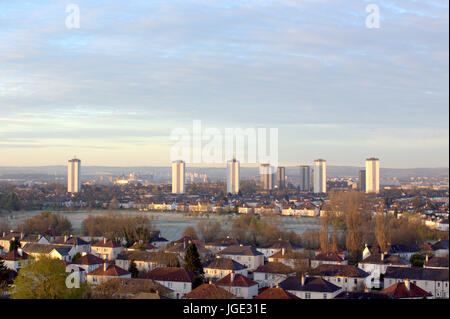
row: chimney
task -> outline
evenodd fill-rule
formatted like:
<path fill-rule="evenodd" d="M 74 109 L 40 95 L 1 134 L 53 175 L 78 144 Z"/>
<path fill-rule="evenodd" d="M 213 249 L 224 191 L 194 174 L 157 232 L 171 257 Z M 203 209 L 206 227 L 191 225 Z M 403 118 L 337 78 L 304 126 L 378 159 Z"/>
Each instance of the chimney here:
<path fill-rule="evenodd" d="M 40 234 L 38 234 L 38 239 L 39 241 L 42 237 L 42 235 Z"/>
<path fill-rule="evenodd" d="M 17 250 L 18 253 L 21 257 L 23 254 L 23 252 L 22 248 L 19 247 Z"/>
<path fill-rule="evenodd" d="M 384 261 L 384 253 L 381 253 L 381 261 Z"/>
<path fill-rule="evenodd" d="M 3 231 L 2 237 L 5 237 L 6 235 L 5 231 L 4 233 Z"/>
<path fill-rule="evenodd" d="M 212 282 L 212 279 L 209 279 L 209 283 L 211 286 Z"/>
<path fill-rule="evenodd" d="M 103 265 L 103 271 L 106 271 L 108 267 L 107 263 L 105 262 Z"/>
<path fill-rule="evenodd" d="M 282 255 L 283 256 L 284 256 L 286 252 L 286 249 L 284 248 L 281 249 Z"/>
<path fill-rule="evenodd" d="M 427 263 L 429 261 L 429 257 L 427 253 L 425 257 L 425 262 Z"/>
<path fill-rule="evenodd" d="M 13 233 L 13 231 L 14 230 L 10 229 L 10 233 Z"/>
<path fill-rule="evenodd" d="M 83 252 L 85 251 L 81 252 L 81 256 L 86 256 L 87 254 L 87 252 Z"/>
<path fill-rule="evenodd" d="M 24 235 L 24 234 L 22 231 L 20 234 L 20 239 L 23 239 Z"/>
<path fill-rule="evenodd" d="M 68 236 L 66 235 L 64 235 L 64 242 L 67 242 L 68 238 Z"/>
<path fill-rule="evenodd" d="M 243 245 L 244 244 L 240 244 L 241 248 Z"/>
<path fill-rule="evenodd" d="M 103 243 L 106 244 L 107 240 L 105 236 L 103 239 Z"/>
<path fill-rule="evenodd" d="M 235 275 L 234 271 L 230 273 L 230 282 L 232 283 L 234 281 Z"/>
<path fill-rule="evenodd" d="M 302 274 L 301 279 L 301 285 L 304 286 L 305 284 L 305 276 L 306 275 Z"/>
<path fill-rule="evenodd" d="M 410 282 L 408 278 L 406 278 L 404 283 L 408 291 L 410 290 Z"/>

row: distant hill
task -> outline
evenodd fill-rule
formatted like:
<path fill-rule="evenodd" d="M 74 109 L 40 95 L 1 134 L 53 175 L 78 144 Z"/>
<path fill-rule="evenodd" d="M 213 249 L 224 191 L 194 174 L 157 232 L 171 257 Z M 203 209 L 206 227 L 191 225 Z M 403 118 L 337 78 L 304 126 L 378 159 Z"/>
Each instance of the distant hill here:
<path fill-rule="evenodd" d="M 170 167 L 115 167 L 93 166 L 82 166 L 82 176 L 103 175 L 127 175 L 133 172 L 138 175 L 150 176 L 148 175 L 163 176 L 170 176 L 171 172 Z M 67 173 L 67 166 L 42 166 L 40 167 L 0 167 L 0 176 L 25 176 L 48 175 L 65 177 Z M 416 168 L 408 169 L 386 168 L 380 168 L 380 175 L 387 178 L 394 177 L 402 178 L 415 177 L 436 177 L 449 175 L 449 168 Z M 363 167 L 349 166 L 333 166 L 331 165 L 327 167 L 327 177 L 333 177 L 358 176 L 359 170 L 364 169 Z M 226 168 L 222 167 L 191 167 L 187 166 L 185 171 L 196 173 L 206 173 L 209 178 L 226 178 Z M 241 167 L 241 177 L 246 178 L 258 175 L 258 168 Z M 299 176 L 299 169 L 295 166 L 286 166 L 286 175 L 291 176 Z"/>

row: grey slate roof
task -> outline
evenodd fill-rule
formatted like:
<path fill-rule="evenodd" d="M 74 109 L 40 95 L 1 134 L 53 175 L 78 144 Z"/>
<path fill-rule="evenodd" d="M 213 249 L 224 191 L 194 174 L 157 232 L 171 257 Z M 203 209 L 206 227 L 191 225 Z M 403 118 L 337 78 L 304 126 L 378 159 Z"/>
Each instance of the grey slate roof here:
<path fill-rule="evenodd" d="M 203 268 L 217 269 L 224 270 L 242 270 L 247 268 L 243 265 L 231 259 L 225 258 L 216 258 L 213 260 L 207 261 L 207 262 L 203 264 Z"/>
<path fill-rule="evenodd" d="M 340 290 L 341 288 L 321 278 L 315 277 L 305 277 L 305 284 L 301 285 L 301 276 L 292 276 L 279 283 L 279 287 L 280 287 L 286 290 L 294 291 L 317 292 L 331 293 Z"/>
<path fill-rule="evenodd" d="M 369 274 L 363 270 L 355 266 L 351 265 L 346 265 L 326 264 L 322 264 L 308 273 L 314 276 L 320 276 L 333 277 L 337 276 L 342 277 L 361 278 L 365 278 L 369 276 Z"/>
<path fill-rule="evenodd" d="M 226 248 L 218 253 L 220 255 L 233 255 L 250 256 L 254 256 L 263 255 L 262 253 L 258 251 L 253 247 L 245 246 L 234 245 Z"/>
<path fill-rule="evenodd" d="M 410 267 L 412 268 L 404 267 L 387 267 L 386 274 L 385 272 L 384 278 L 403 279 L 417 280 L 440 281 L 449 281 L 449 271 L 446 269 L 436 269 L 430 268 Z"/>

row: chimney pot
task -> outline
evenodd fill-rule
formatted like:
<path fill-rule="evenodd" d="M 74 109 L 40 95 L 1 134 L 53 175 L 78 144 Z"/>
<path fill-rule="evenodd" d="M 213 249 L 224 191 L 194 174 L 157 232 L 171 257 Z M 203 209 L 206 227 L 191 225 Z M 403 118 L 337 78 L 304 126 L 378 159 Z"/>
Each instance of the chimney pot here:
<path fill-rule="evenodd" d="M 381 261 L 384 261 L 384 253 L 381 253 Z"/>
<path fill-rule="evenodd" d="M 103 270 L 106 271 L 108 267 L 107 263 L 104 263 L 103 266 Z"/>
<path fill-rule="evenodd" d="M 286 251 L 285 247 L 284 249 L 283 247 L 281 251 L 283 256 L 285 255 Z"/>
<path fill-rule="evenodd" d="M 103 243 L 106 244 L 107 240 L 105 236 L 103 239 Z"/>
<path fill-rule="evenodd" d="M 232 283 L 234 281 L 235 275 L 234 271 L 230 273 L 230 282 Z"/>
<path fill-rule="evenodd" d="M 425 257 L 425 262 L 428 262 L 429 261 L 429 257 L 427 253 Z"/>
<path fill-rule="evenodd" d="M 410 290 L 410 282 L 408 278 L 406 278 L 405 281 L 405 285 L 408 291 Z"/>
<path fill-rule="evenodd" d="M 19 247 L 17 250 L 18 253 L 21 257 L 23 254 L 23 252 L 22 248 Z"/>
<path fill-rule="evenodd" d="M 66 235 L 64 235 L 64 242 L 67 242 L 68 238 L 68 236 Z"/>
<path fill-rule="evenodd" d="M 301 285 L 304 286 L 305 284 L 305 276 L 306 275 L 302 274 L 301 279 Z"/>
<path fill-rule="evenodd" d="M 22 231 L 20 234 L 20 239 L 23 239 L 24 235 L 24 234 Z"/>

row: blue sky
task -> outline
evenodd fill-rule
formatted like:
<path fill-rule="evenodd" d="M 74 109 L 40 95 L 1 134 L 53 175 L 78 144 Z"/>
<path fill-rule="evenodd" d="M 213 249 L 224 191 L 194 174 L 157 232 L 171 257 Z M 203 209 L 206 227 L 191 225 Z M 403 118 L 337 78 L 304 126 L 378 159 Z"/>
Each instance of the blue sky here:
<path fill-rule="evenodd" d="M 191 128 L 193 120 L 201 120 L 204 127 L 230 128 L 275 127 L 279 129 L 279 161 L 287 165 L 310 163 L 316 158 L 326 158 L 329 165 L 363 165 L 364 159 L 371 156 L 380 157 L 382 167 L 427 167 L 448 166 L 449 152 L 448 0 L 385 1 L 339 0 L 258 0 L 106 1 L 21 1 L 0 0 L 0 166 L 64 164 L 75 153 L 86 165 L 167 165 L 172 142 L 169 137 L 172 130 L 178 127 Z M 366 6 L 371 3 L 380 5 L 380 29 L 365 28 Z M 80 29 L 67 29 L 65 8 L 72 2 L 80 7 Z"/>

